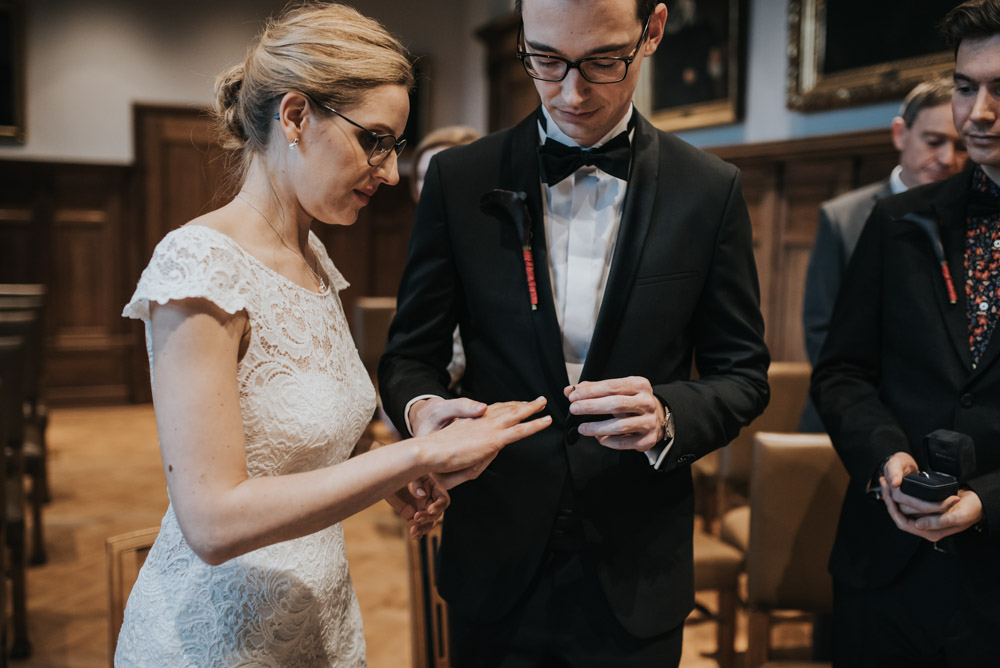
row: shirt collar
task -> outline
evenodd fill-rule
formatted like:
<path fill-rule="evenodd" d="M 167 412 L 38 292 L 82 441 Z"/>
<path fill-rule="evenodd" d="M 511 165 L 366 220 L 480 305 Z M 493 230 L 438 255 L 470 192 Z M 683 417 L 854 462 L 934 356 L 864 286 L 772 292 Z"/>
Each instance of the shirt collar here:
<path fill-rule="evenodd" d="M 901 165 L 897 165 L 893 170 L 890 176 L 890 186 L 892 194 L 899 194 L 908 190 L 908 187 L 902 182 L 901 175 L 902 169 Z"/>
<path fill-rule="evenodd" d="M 568 146 L 579 147 L 578 143 L 564 133 L 553 120 L 544 105 L 541 108 L 545 122 L 539 121 L 538 126 L 540 139 L 539 143 L 543 143 L 548 139 L 552 139 Z M 590 148 L 597 148 L 628 129 L 629 121 L 633 113 L 633 104 L 631 103 L 623 116 L 615 126 Z"/>

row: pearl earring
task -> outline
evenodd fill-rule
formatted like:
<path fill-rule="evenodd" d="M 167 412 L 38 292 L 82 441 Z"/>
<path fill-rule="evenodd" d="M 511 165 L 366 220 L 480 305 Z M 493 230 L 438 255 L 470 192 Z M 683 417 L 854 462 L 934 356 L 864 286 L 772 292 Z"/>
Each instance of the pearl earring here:
<path fill-rule="evenodd" d="M 298 145 L 300 140 L 297 136 L 293 141 L 289 143 L 288 147 L 290 150 L 294 150 Z"/>

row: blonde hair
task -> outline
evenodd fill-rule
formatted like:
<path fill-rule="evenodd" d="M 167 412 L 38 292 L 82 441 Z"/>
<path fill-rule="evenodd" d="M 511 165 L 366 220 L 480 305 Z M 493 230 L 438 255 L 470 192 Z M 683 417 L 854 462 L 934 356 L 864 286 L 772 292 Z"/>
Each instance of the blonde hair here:
<path fill-rule="evenodd" d="M 242 181 L 254 155 L 263 154 L 267 149 L 281 96 L 290 91 L 301 92 L 321 105 L 325 104 L 337 109 L 357 104 L 365 92 L 383 85 L 400 85 L 410 89 L 415 81 L 407 49 L 378 22 L 345 5 L 310 2 L 290 8 L 277 17 L 268 20 L 263 30 L 250 46 L 244 62 L 220 74 L 215 83 L 216 102 L 215 109 L 223 147 L 235 151 L 239 165 L 238 180 Z"/>
<path fill-rule="evenodd" d="M 411 193 L 415 201 L 419 199 L 419 193 L 417 189 L 419 163 L 422 155 L 430 149 L 447 148 L 468 144 L 482 137 L 481 133 L 474 128 L 467 126 L 455 125 L 442 127 L 432 131 L 424 137 L 414 151 L 411 160 L 411 175 L 410 183 Z"/>

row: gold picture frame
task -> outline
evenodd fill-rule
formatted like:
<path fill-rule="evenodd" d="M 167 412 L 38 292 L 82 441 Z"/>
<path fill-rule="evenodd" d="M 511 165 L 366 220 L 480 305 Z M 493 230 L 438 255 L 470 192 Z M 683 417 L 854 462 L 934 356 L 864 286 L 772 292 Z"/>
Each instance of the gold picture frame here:
<path fill-rule="evenodd" d="M 901 98 L 919 82 L 950 75 L 954 61 L 952 53 L 945 50 L 935 31 L 935 23 L 955 4 L 957 0 L 936 0 L 922 4 L 907 0 L 879 0 L 876 6 L 869 0 L 837 0 L 789 0 L 787 98 L 787 108 L 800 111 L 815 111 L 860 105 Z M 853 28 L 828 33 L 828 14 L 832 10 L 838 11 L 836 25 L 847 25 L 840 17 L 854 16 Z M 831 53 L 849 54 L 852 66 L 830 66 L 826 60 Z M 880 39 L 869 39 L 859 32 L 864 29 L 885 30 Z M 873 6 L 885 15 L 884 20 L 869 15 Z M 885 52 L 894 50 L 905 57 L 885 58 Z M 914 36 L 912 40 L 896 40 L 897 35 Z M 860 16 L 866 16 L 864 26 L 855 20 Z"/>
<path fill-rule="evenodd" d="M 24 82 L 24 24 L 22 3 L 16 0 L 0 0 L 0 139 L 22 143 L 26 140 L 25 123 Z"/>
<path fill-rule="evenodd" d="M 735 123 L 743 118 L 746 50 L 747 0 L 665 0 L 668 10 L 666 31 L 657 51 L 652 57 L 651 108 L 650 121 L 664 131 L 675 131 Z"/>

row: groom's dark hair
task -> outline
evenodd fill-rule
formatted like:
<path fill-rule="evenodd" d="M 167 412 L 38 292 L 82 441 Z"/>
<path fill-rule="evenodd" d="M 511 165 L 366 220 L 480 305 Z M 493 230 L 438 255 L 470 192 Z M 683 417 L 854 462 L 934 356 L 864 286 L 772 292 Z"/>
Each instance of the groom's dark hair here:
<path fill-rule="evenodd" d="M 662 0 L 636 0 L 636 5 L 637 17 L 640 23 L 644 24 L 655 8 Z M 515 11 L 519 14 L 521 14 L 522 8 L 522 0 L 515 0 Z"/>

